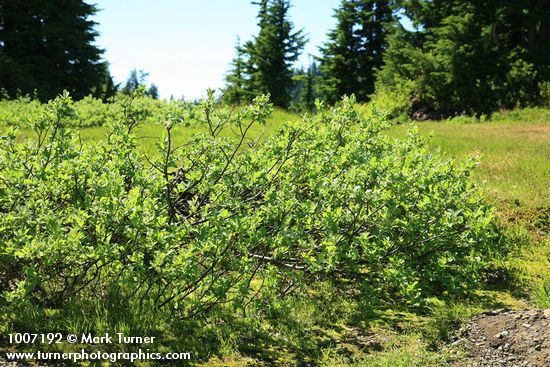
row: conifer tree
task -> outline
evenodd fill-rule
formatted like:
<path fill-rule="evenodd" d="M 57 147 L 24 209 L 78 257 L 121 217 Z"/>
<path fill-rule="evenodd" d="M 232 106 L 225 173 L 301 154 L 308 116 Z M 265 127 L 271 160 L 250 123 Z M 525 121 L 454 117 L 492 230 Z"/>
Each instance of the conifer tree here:
<path fill-rule="evenodd" d="M 159 99 L 159 93 L 158 88 L 154 83 L 150 85 L 150 86 L 145 93 L 145 95 L 149 96 L 154 99 Z"/>
<path fill-rule="evenodd" d="M 303 30 L 293 31 L 294 26 L 288 19 L 290 0 L 261 0 L 255 4 L 260 6 L 258 20 L 259 33 L 251 40 L 246 42 L 242 48 L 242 58 L 246 60 L 244 67 L 244 77 L 239 77 L 244 83 L 243 88 L 247 100 L 258 94 L 270 94 L 272 102 L 278 107 L 287 108 L 291 100 L 290 91 L 293 84 L 292 73 L 292 65 L 298 58 L 306 41 Z"/>
<path fill-rule="evenodd" d="M 140 85 L 144 85 L 149 74 L 141 70 L 132 69 L 128 78 L 124 86 L 121 90 L 122 93 L 129 95 L 133 92 L 138 89 Z"/>
<path fill-rule="evenodd" d="M 302 111 L 312 112 L 315 107 L 315 101 L 318 97 L 316 89 L 317 81 L 319 74 L 318 65 L 313 61 L 310 66 L 309 66 L 305 75 L 303 86 L 303 90 L 301 94 L 300 102 L 300 106 Z"/>
<path fill-rule="evenodd" d="M 12 97 L 19 93 L 33 95 L 35 90 L 38 97 L 43 100 L 51 99 L 64 89 L 68 89 L 75 98 L 81 98 L 89 94 L 105 98 L 104 93 L 113 91 L 109 88 L 110 78 L 106 62 L 102 60 L 103 51 L 93 44 L 98 34 L 94 29 L 96 23 L 88 19 L 97 12 L 96 7 L 81 0 L 50 1 L 28 0 L 24 1 L 12 0 L 0 0 L 0 84 Z"/>
<path fill-rule="evenodd" d="M 246 90 L 247 84 L 247 80 L 245 75 L 246 67 L 245 53 L 240 43 L 240 39 L 238 36 L 237 39 L 235 48 L 236 50 L 236 57 L 232 60 L 231 69 L 225 78 L 226 86 L 223 96 L 224 101 L 230 104 L 234 104 L 239 105 L 251 99 L 250 92 Z"/>
<path fill-rule="evenodd" d="M 481 2 L 476 0 L 417 0 L 404 3 L 403 11 L 413 21 L 417 28 L 413 33 L 397 26 L 389 41 L 390 45 L 384 57 L 385 64 L 378 74 L 377 89 L 393 92 L 407 85 L 412 115 L 435 118 L 465 113 L 478 115 L 485 114 L 502 107 L 510 108 L 520 105 L 536 104 L 540 97 L 539 85 L 550 78 L 550 8 L 547 0 Z"/>
<path fill-rule="evenodd" d="M 297 112 L 312 112 L 315 107 L 315 101 L 318 97 L 318 93 L 317 89 L 318 85 L 318 81 L 320 74 L 318 66 L 314 60 L 310 64 L 305 71 L 303 67 L 299 69 L 295 69 L 293 78 L 295 82 L 291 94 L 292 98 L 291 109 Z"/>
<path fill-rule="evenodd" d="M 355 94 L 358 101 L 365 101 L 369 99 L 369 95 L 374 92 L 375 70 L 383 64 L 383 53 L 387 46 L 386 38 L 387 34 L 386 26 L 392 19 L 392 12 L 389 1 L 363 0 L 343 0 L 340 6 L 336 11 L 335 16 L 337 23 L 336 27 L 328 33 L 328 41 L 321 47 L 320 68 L 322 75 L 320 86 L 320 91 L 323 97 L 331 103 L 335 102 L 345 95 Z"/>

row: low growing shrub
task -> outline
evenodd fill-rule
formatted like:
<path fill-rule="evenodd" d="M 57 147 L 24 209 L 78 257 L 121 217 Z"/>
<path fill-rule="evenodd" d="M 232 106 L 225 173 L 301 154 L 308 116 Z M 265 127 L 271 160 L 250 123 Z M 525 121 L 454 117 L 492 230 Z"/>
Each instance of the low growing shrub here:
<path fill-rule="evenodd" d="M 377 116 L 366 120 L 354 109 L 354 99 L 346 99 L 330 111 L 318 102 L 318 114 L 288 125 L 261 144 L 248 138 L 250 130 L 264 123 L 272 110 L 267 97 L 258 97 L 252 105 L 239 110 L 219 109 L 212 93 L 192 112 L 177 104 L 166 105 L 159 123 L 166 130 L 156 158 L 150 160 L 139 151 L 133 131 L 138 122 L 132 112 L 135 99 L 126 100 L 122 117 L 111 122 L 107 141 L 82 146 L 76 133 L 68 129 L 78 117 L 67 93 L 50 103 L 35 124 L 38 139 L 18 142 L 16 129 L 6 131 L 0 141 L 0 282 L 2 307 L 24 307 L 29 304 L 57 308 L 69 302 L 92 298 L 118 304 L 137 313 L 144 309 L 167 310 L 181 318 L 197 317 L 223 305 L 245 310 L 251 304 L 261 305 L 263 299 L 299 293 L 318 280 L 333 282 L 342 291 L 394 302 L 414 303 L 430 295 L 465 292 L 473 287 L 494 246 L 491 213 L 469 179 L 475 162 L 461 164 L 439 157 L 413 129 L 403 141 L 395 142 L 383 133 L 390 125 Z M 205 124 L 208 133 L 195 136 L 183 147 L 173 147 L 171 133 L 176 124 Z M 229 127 L 236 136 L 222 137 L 219 132 Z"/>
<path fill-rule="evenodd" d="M 75 112 L 75 117 L 65 121 L 65 128 L 85 128 L 105 125 L 114 120 L 122 120 L 125 115 L 123 104 L 128 97 L 120 92 L 117 96 L 113 97 L 111 103 L 105 103 L 100 99 L 90 96 L 85 97 L 77 101 L 72 105 Z M 5 99 L 0 101 L 0 126 L 31 127 L 42 117 L 42 112 L 46 105 L 35 99 L 26 96 L 11 100 Z M 191 103 L 179 100 L 167 101 L 154 99 L 141 93 L 133 97 L 133 104 L 131 113 L 138 118 L 140 122 L 149 123 L 157 122 L 163 118 L 163 111 L 171 104 L 178 104 L 183 108 L 191 108 Z"/>

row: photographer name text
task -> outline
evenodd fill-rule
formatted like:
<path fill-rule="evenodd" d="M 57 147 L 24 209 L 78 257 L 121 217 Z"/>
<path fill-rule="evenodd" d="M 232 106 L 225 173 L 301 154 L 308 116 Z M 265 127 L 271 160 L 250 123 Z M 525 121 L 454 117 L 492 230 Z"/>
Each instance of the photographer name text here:
<path fill-rule="evenodd" d="M 97 345 L 110 344 L 153 344 L 155 340 L 155 337 L 147 336 L 130 336 L 120 332 L 114 333 L 107 333 L 109 332 L 99 335 L 95 335 L 91 333 L 73 334 L 67 334 L 66 336 L 61 333 L 47 333 L 43 334 L 27 333 L 12 333 L 8 335 L 9 344 L 32 344 L 36 343 L 49 344 L 56 344 L 66 341 L 72 344 L 93 344 Z"/>

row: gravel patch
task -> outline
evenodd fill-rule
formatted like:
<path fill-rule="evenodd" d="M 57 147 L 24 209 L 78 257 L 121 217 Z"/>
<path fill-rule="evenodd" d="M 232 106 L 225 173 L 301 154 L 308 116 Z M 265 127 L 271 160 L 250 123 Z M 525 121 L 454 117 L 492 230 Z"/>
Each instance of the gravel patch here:
<path fill-rule="evenodd" d="M 465 361 L 460 362 L 456 367 L 546 367 L 550 366 L 550 309 L 544 310 L 531 310 L 515 311 L 504 309 L 485 312 L 472 318 L 458 333 L 458 337 L 451 345 L 455 347 L 463 347 L 467 357 Z"/>

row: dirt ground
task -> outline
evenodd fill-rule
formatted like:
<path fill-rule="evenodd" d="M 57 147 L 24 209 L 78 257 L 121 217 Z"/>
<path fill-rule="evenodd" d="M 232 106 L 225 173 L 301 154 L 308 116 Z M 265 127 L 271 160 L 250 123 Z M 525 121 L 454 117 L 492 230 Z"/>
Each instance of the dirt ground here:
<path fill-rule="evenodd" d="M 459 330 L 456 340 L 451 344 L 455 347 L 463 347 L 468 359 L 459 363 L 456 367 L 516 367 L 520 366 L 539 367 L 550 367 L 550 309 L 544 310 L 531 310 L 515 311 L 503 309 L 499 310 L 489 311 L 474 317 L 463 327 Z"/>

